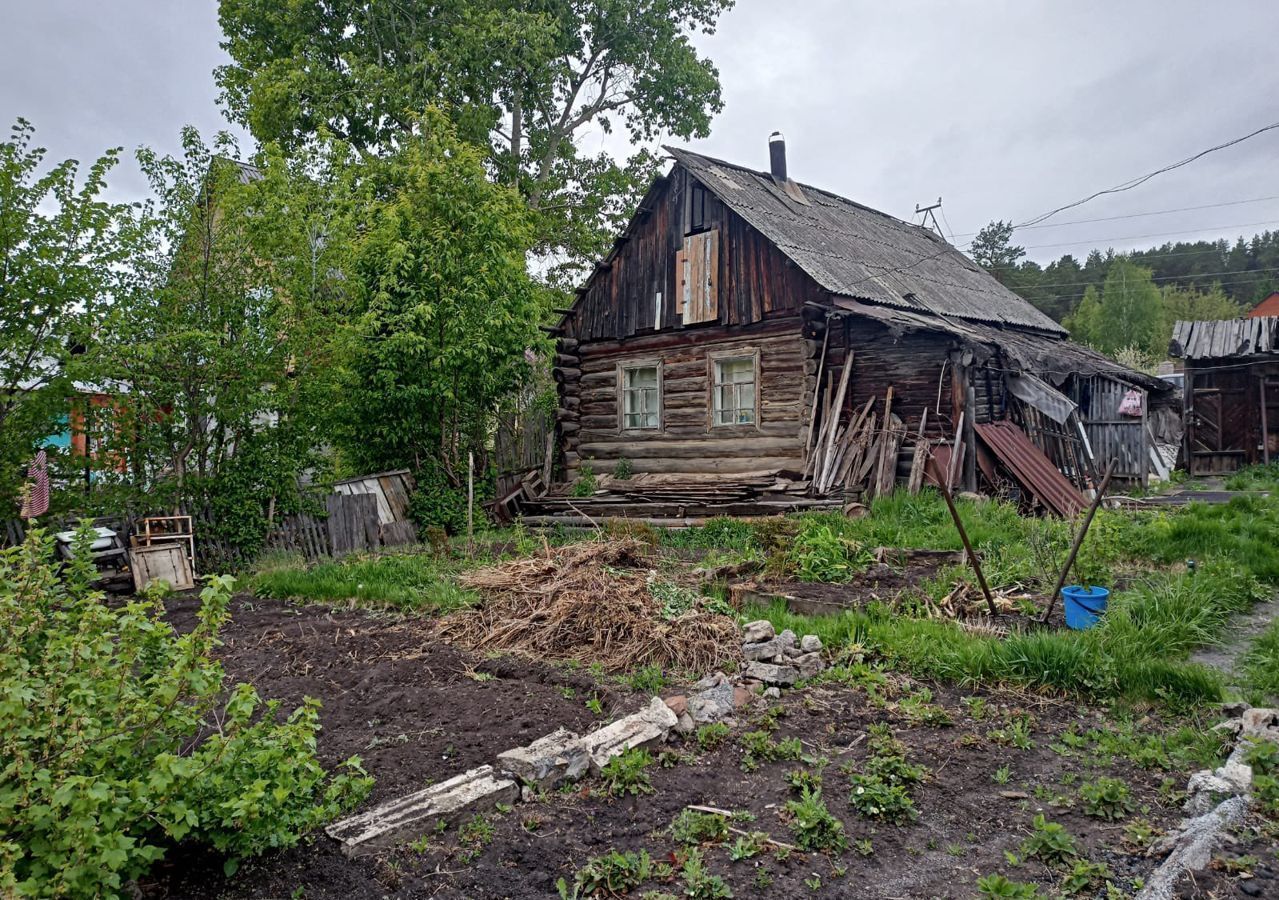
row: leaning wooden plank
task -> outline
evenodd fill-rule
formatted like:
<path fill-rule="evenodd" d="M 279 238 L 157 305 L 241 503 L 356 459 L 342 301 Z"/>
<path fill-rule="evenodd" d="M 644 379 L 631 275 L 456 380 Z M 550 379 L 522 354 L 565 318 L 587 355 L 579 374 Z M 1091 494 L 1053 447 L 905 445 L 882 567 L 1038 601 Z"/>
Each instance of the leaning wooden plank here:
<path fill-rule="evenodd" d="M 814 426 L 818 409 L 818 398 L 815 392 L 810 411 L 804 454 L 805 462 L 809 460 L 814 438 Z M 817 392 L 821 389 L 823 372 L 830 332 L 829 322 L 823 336 L 816 378 Z"/>
<path fill-rule="evenodd" d="M 820 471 L 818 480 L 820 484 L 828 484 L 832 473 L 834 449 L 834 443 L 841 416 L 849 380 L 853 366 L 854 354 L 850 348 L 846 353 L 838 387 L 833 403 L 831 414 L 832 426 L 827 430 L 825 451 L 823 455 L 823 467 Z"/>
<path fill-rule="evenodd" d="M 929 444 L 926 434 L 926 428 L 928 411 L 926 407 L 921 415 L 907 486 L 908 492 L 913 495 L 918 494 L 921 488 L 924 475 L 924 470 L 929 450 Z"/>

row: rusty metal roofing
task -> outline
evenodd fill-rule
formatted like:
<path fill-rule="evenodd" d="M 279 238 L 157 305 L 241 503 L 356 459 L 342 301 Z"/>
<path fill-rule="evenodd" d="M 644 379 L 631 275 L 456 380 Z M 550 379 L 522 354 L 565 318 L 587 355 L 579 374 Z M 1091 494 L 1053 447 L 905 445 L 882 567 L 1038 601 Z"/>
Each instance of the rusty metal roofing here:
<path fill-rule="evenodd" d="M 1169 349 L 1170 356 L 1191 360 L 1217 359 L 1279 353 L 1279 317 L 1256 317 L 1226 320 L 1176 321 Z"/>
<path fill-rule="evenodd" d="M 978 435 L 1004 465 L 1009 469 L 1020 484 L 1047 508 L 1061 516 L 1070 517 L 1082 512 L 1087 506 L 1086 499 L 1019 427 L 1008 421 L 974 425 Z"/>
<path fill-rule="evenodd" d="M 807 185 L 777 184 L 771 175 L 704 156 L 685 149 L 667 147 L 668 152 L 731 209 L 761 233 L 826 290 L 834 294 L 905 311 L 1036 330 L 1065 336 L 1064 328 L 1003 285 L 935 233 L 834 194 Z"/>

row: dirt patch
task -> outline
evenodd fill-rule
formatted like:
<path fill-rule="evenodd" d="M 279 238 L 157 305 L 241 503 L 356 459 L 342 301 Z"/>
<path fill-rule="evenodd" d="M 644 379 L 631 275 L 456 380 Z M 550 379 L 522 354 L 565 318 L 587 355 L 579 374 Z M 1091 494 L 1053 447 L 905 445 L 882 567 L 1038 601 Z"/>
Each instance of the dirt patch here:
<path fill-rule="evenodd" d="M 599 696 L 605 718 L 633 708 L 639 701 L 597 682 L 587 675 L 508 656 L 489 658 L 453 647 L 436 638 L 434 624 L 427 620 L 257 599 L 242 594 L 233 600 L 219 655 L 230 682 L 251 681 L 264 697 L 281 699 L 287 712 L 308 696 L 322 700 L 318 754 L 329 766 L 356 754 L 376 780 L 369 804 L 387 800 L 485 763 L 501 750 L 526 744 L 561 725 L 583 732 L 602 721 L 585 707 L 586 701 Z M 362 896 L 344 892 L 359 864 L 348 864 L 322 836 L 315 844 L 246 865 L 244 876 L 227 885 L 221 875 L 221 860 L 177 850 L 155 868 L 144 887 L 155 896 L 288 896 L 296 885 L 308 885 L 306 896 Z M 182 632 L 193 627 L 199 600 L 182 596 L 167 603 L 169 621 Z"/>

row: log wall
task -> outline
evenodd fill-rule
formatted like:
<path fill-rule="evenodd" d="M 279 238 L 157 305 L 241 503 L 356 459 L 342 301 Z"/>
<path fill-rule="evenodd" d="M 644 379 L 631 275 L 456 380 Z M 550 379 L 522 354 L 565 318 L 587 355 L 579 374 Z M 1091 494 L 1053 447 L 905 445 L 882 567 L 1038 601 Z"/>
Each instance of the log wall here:
<path fill-rule="evenodd" d="M 782 472 L 798 473 L 802 466 L 802 408 L 806 347 L 797 318 L 789 321 L 730 330 L 638 337 L 628 341 L 580 346 L 580 375 L 561 383 L 561 407 L 576 405 L 576 419 L 565 422 L 567 479 L 572 480 L 583 459 L 589 459 L 596 474 L 610 474 L 619 459 L 629 460 L 633 473 L 742 475 L 747 473 Z M 711 359 L 716 353 L 759 352 L 758 419 L 755 425 L 712 426 L 711 422 Z M 659 360 L 662 367 L 662 428 L 655 430 L 622 430 L 619 419 L 618 365 Z"/>

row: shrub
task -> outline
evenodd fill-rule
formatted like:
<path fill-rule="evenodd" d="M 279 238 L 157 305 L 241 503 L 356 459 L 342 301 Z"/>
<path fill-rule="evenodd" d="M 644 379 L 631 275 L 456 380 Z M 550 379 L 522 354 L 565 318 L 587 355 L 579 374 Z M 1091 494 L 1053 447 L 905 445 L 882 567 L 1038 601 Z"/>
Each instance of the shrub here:
<path fill-rule="evenodd" d="M 585 460 L 580 464 L 577 478 L 572 487 L 572 496 L 582 498 L 592 496 L 598 488 L 597 479 L 590 460 Z"/>
<path fill-rule="evenodd" d="M 653 764 L 653 758 L 646 750 L 639 748 L 632 748 L 613 758 L 601 769 L 601 780 L 606 793 L 610 796 L 616 797 L 628 794 L 636 796 L 653 792 L 649 776 L 645 770 Z"/>
<path fill-rule="evenodd" d="M 1021 849 L 1024 856 L 1035 856 L 1050 864 L 1064 863 L 1070 858 L 1077 855 L 1076 841 L 1061 824 L 1047 822 L 1043 814 L 1037 814 L 1033 821 L 1033 833 L 1023 841 Z"/>
<path fill-rule="evenodd" d="M 410 497 L 409 510 L 411 518 L 423 529 L 434 527 L 444 528 L 450 534 L 465 533 L 467 521 L 467 492 L 465 486 L 454 484 L 438 465 L 429 464 L 416 473 L 416 487 Z M 487 480 L 476 478 L 475 514 L 482 519 L 481 494 L 487 494 Z"/>
<path fill-rule="evenodd" d="M 213 658 L 219 629 L 226 620 L 232 579 L 215 576 L 203 591 L 197 626 L 180 637 L 163 619 L 161 605 L 145 596 L 114 606 L 89 587 L 93 573 L 88 562 L 72 563 L 60 579 L 46 535 L 34 528 L 24 545 L 0 553 L 0 731 L 0 822 L 5 823 L 0 852 L 0 895 L 118 895 L 125 880 L 139 876 L 177 840 L 200 842 L 234 858 L 286 846 L 359 800 L 372 785 L 353 756 L 336 775 L 327 774 L 314 756 L 319 704 L 310 699 L 281 722 L 276 701 L 264 703 L 249 684 L 226 690 L 222 668 Z M 77 556 L 88 560 L 86 545 Z"/>
<path fill-rule="evenodd" d="M 731 732 L 730 727 L 722 721 L 701 726 L 696 733 L 696 739 L 700 749 L 705 752 L 713 751 L 726 741 Z"/>
<path fill-rule="evenodd" d="M 571 892 L 563 877 L 557 881 L 557 887 L 562 898 L 589 896 L 596 894 L 614 895 L 628 892 L 649 879 L 653 873 L 653 863 L 648 853 L 642 850 L 637 853 L 611 850 L 604 855 L 592 858 L 576 872 Z"/>
<path fill-rule="evenodd" d="M 685 896 L 694 900 L 721 900 L 734 897 L 732 891 L 719 876 L 713 875 L 706 870 L 701 853 L 697 850 L 691 850 L 685 858 L 681 872 L 685 887 Z"/>
<path fill-rule="evenodd" d="M 795 538 L 790 550 L 789 561 L 800 580 L 810 582 L 847 582 L 857 573 L 866 569 L 873 561 L 873 556 L 858 542 L 838 534 L 832 526 L 816 520 L 808 520 Z"/>
<path fill-rule="evenodd" d="M 977 887 L 979 896 L 989 898 L 1008 898 L 1008 900 L 1035 900 L 1040 896 L 1035 884 L 1011 881 L 998 873 L 977 879 Z"/>
<path fill-rule="evenodd" d="M 848 844 L 843 823 L 829 812 L 821 798 L 820 789 L 814 790 L 804 789 L 800 799 L 787 802 L 786 809 L 791 818 L 790 827 L 798 845 L 803 849 L 821 852 L 847 850 Z"/>
<path fill-rule="evenodd" d="M 671 837 L 678 842 L 695 846 L 700 844 L 725 841 L 728 836 L 728 824 L 724 816 L 684 808 L 671 825 Z"/>
<path fill-rule="evenodd" d="M 1135 808 L 1128 785 L 1121 780 L 1107 777 L 1100 777 L 1096 781 L 1083 784 L 1080 788 L 1080 794 L 1083 801 L 1084 812 L 1090 816 L 1112 820 L 1120 819 L 1131 813 Z"/>

